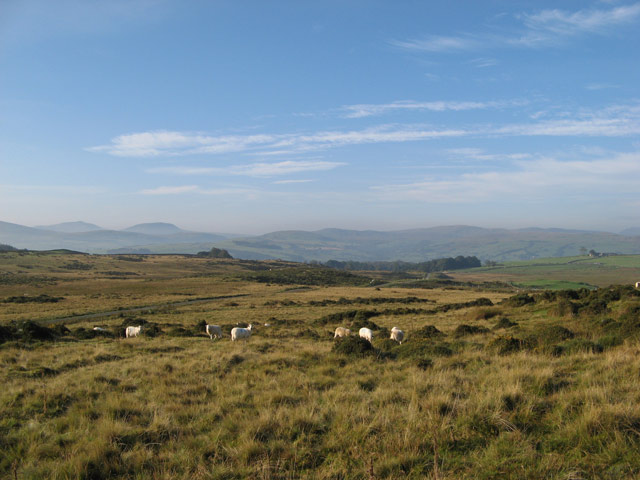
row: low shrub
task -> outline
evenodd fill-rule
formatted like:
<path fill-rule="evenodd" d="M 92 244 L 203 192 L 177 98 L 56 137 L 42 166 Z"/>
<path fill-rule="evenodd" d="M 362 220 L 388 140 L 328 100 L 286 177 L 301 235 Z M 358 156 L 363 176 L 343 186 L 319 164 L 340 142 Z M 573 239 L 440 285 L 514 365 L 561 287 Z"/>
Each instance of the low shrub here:
<path fill-rule="evenodd" d="M 531 304 L 535 303 L 535 299 L 526 293 L 521 293 L 507 298 L 498 303 L 513 307 L 520 307 Z"/>
<path fill-rule="evenodd" d="M 489 351 L 500 355 L 504 355 L 517 352 L 523 349 L 523 341 L 517 338 L 504 336 L 499 337 L 495 338 L 488 342 L 485 348 Z"/>
<path fill-rule="evenodd" d="M 501 314 L 501 310 L 494 308 L 478 308 L 471 311 L 467 315 L 467 319 L 472 321 L 487 320 L 497 316 Z"/>
<path fill-rule="evenodd" d="M 574 338 L 554 347 L 554 354 L 558 355 L 563 354 L 586 353 L 600 353 L 604 351 L 604 347 L 601 345 L 585 339 L 579 338 Z"/>
<path fill-rule="evenodd" d="M 36 296 L 30 296 L 26 295 L 9 297 L 4 300 L 3 299 L 3 303 L 55 303 L 61 300 L 64 300 L 64 297 L 54 297 L 44 294 Z"/>
<path fill-rule="evenodd" d="M 50 340 L 54 340 L 56 336 L 55 332 L 51 329 L 43 326 L 33 321 L 27 320 L 16 325 L 16 333 L 19 338 L 25 341 L 30 341 L 39 340 L 43 341 Z"/>
<path fill-rule="evenodd" d="M 624 340 L 620 335 L 614 334 L 609 334 L 599 338 L 596 342 L 600 345 L 605 349 L 614 347 L 623 344 Z"/>
<path fill-rule="evenodd" d="M 464 324 L 459 324 L 454 331 L 453 335 L 457 338 L 464 336 L 478 334 L 485 333 L 489 332 L 489 329 L 479 326 L 475 326 Z"/>
<path fill-rule="evenodd" d="M 425 325 L 425 326 L 417 330 L 410 335 L 414 338 L 426 339 L 439 338 L 445 336 L 445 334 L 439 330 L 433 325 Z"/>
<path fill-rule="evenodd" d="M 518 323 L 514 321 L 512 321 L 508 318 L 506 317 L 502 317 L 496 324 L 494 328 L 495 329 L 505 329 L 513 327 L 518 325 Z"/>
<path fill-rule="evenodd" d="M 422 370 L 426 370 L 432 367 L 433 365 L 433 361 L 432 359 L 427 357 L 423 357 L 423 358 L 418 359 L 416 363 L 416 366 Z"/>
<path fill-rule="evenodd" d="M 550 314 L 558 317 L 575 316 L 579 310 L 579 305 L 567 299 L 559 299 L 549 310 Z"/>
<path fill-rule="evenodd" d="M 82 340 L 91 339 L 99 337 L 104 337 L 111 338 L 115 337 L 113 331 L 107 330 L 99 330 L 87 329 L 83 327 L 80 327 L 70 332 L 71 336 L 77 339 Z"/>
<path fill-rule="evenodd" d="M 198 336 L 196 333 L 189 329 L 184 327 L 178 326 L 170 329 L 167 333 L 168 336 L 175 337 L 189 337 Z"/>
<path fill-rule="evenodd" d="M 336 353 L 349 356 L 364 357 L 370 355 L 375 355 L 375 349 L 368 341 L 358 336 L 351 336 L 340 338 L 333 344 L 332 351 Z"/>
<path fill-rule="evenodd" d="M 411 342 L 396 346 L 393 350 L 397 357 L 403 359 L 421 359 L 433 356 L 442 356 L 446 357 L 451 356 L 453 352 L 448 343 L 444 342 L 435 343 L 430 341 L 417 340 Z"/>

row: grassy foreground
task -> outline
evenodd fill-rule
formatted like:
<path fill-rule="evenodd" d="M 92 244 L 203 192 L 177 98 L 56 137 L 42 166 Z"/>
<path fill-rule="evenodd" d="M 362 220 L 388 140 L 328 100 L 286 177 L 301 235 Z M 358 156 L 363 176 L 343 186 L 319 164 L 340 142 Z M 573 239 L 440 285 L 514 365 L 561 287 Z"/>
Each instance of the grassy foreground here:
<path fill-rule="evenodd" d="M 30 256 L 0 258 L 7 281 L 0 285 L 0 316 L 4 341 L 0 347 L 0 474 L 3 478 L 274 479 L 305 478 L 331 479 L 412 478 L 452 479 L 499 478 L 616 479 L 640 476 L 640 296 L 630 287 L 525 294 L 467 289 L 379 288 L 360 286 L 358 279 L 317 277 L 316 285 L 267 283 L 254 272 L 269 271 L 267 281 L 298 277 L 290 270 L 304 266 L 218 261 L 179 257 L 150 257 L 138 262 L 110 257 Z M 246 296 L 156 310 L 131 317 L 125 313 L 41 331 L 24 320 L 51 320 L 57 316 L 217 295 L 241 294 Z M 204 333 L 203 323 L 219 323 L 227 334 L 233 326 L 251 322 L 257 327 L 249 342 L 211 341 Z M 365 325 L 375 330 L 372 350 L 352 338 L 335 342 L 332 331 L 339 325 L 356 329 Z M 144 324 L 149 334 L 133 339 L 120 339 L 124 325 Z M 388 329 L 395 325 L 406 331 L 407 339 L 401 346 L 388 339 Z M 89 267 L 62 269 L 73 259 Z M 107 275 L 100 272 L 121 270 L 139 275 Z M 96 324 L 107 330 L 102 334 L 90 333 Z"/>

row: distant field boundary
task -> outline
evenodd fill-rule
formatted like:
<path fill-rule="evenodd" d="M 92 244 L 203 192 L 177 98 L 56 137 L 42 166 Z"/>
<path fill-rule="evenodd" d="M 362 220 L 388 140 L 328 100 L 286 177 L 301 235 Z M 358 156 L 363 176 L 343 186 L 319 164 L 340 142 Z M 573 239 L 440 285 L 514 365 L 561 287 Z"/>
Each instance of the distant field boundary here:
<path fill-rule="evenodd" d="M 168 307 L 176 307 L 219 300 L 242 297 L 248 296 L 250 294 L 237 294 L 233 295 L 227 295 L 221 296 L 200 298 L 147 306 L 127 308 L 102 312 L 91 313 L 51 319 L 39 320 L 36 322 L 44 325 L 49 324 L 59 324 L 76 323 L 85 320 L 106 317 L 123 314 L 147 311 L 153 311 Z"/>

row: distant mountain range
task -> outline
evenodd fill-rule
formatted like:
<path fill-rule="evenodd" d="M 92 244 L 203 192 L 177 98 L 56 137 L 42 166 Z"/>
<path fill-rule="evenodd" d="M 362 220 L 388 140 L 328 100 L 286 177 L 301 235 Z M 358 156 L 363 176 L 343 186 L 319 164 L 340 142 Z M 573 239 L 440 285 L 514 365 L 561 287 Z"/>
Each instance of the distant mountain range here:
<path fill-rule="evenodd" d="M 36 250 L 58 249 L 62 248 L 90 253 L 195 253 L 216 247 L 227 249 L 235 258 L 254 259 L 276 258 L 297 261 L 357 260 L 362 261 L 389 260 L 420 261 L 462 255 L 500 261 L 578 255 L 582 247 L 588 250 L 611 253 L 640 254 L 640 229 L 628 229 L 620 234 L 592 231 L 532 228 L 514 230 L 502 229 L 491 229 L 469 226 L 447 226 L 387 232 L 326 229 L 312 232 L 304 231 L 281 231 L 258 236 L 244 237 L 186 231 L 170 223 L 149 223 L 136 225 L 122 230 L 108 230 L 86 222 L 71 222 L 49 226 L 29 227 L 0 221 L 0 243 Z"/>
<path fill-rule="evenodd" d="M 11 245 L 15 247 L 37 250 L 57 249 L 61 248 L 91 253 L 133 253 L 137 252 L 156 253 L 153 249 L 158 248 L 160 253 L 194 253 L 212 248 L 213 243 L 225 240 L 226 236 L 217 234 L 193 232 L 183 230 L 171 224 L 159 223 L 139 224 L 123 230 L 109 230 L 84 222 L 72 222 L 40 227 L 28 227 L 0 221 L 0 243 Z M 163 251 L 166 245 L 175 246 L 167 251 Z"/>

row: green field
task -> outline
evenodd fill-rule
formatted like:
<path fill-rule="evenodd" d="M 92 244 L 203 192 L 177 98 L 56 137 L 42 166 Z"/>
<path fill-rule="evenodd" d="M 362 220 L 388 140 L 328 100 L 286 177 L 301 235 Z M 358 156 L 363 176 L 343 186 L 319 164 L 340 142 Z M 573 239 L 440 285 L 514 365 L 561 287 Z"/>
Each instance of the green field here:
<path fill-rule="evenodd" d="M 371 278 L 286 262 L 256 262 L 176 256 L 116 256 L 12 253 L 0 255 L 0 475 L 10 479 L 284 479 L 301 478 L 334 479 L 519 479 L 638 478 L 640 474 L 640 292 L 627 285 L 596 290 L 519 292 L 473 286 L 410 288 L 371 283 Z M 373 346 L 355 337 L 334 341 L 333 332 L 337 326 L 374 329 Z M 230 329 L 251 322 L 256 328 L 248 342 L 230 342 Z M 204 323 L 220 324 L 226 338 L 211 341 L 204 331 Z M 522 264 L 509 267 L 531 282 L 549 266 L 537 265 L 529 278 Z M 56 318 L 111 311 L 116 313 L 57 324 Z M 391 326 L 403 328 L 407 338 L 400 346 L 388 338 Z M 142 324 L 142 336 L 124 340 L 124 326 Z M 604 269 L 635 269 L 618 256 Z M 559 262 L 554 268 L 588 267 L 588 261 Z M 494 269 L 481 269 L 480 275 L 499 277 Z"/>
<path fill-rule="evenodd" d="M 585 287 L 589 288 L 600 287 L 615 284 L 634 284 L 640 280 L 640 255 L 618 255 L 614 256 L 592 258 L 588 256 L 549 258 L 526 261 L 505 262 L 493 267 L 486 267 L 450 272 L 451 276 L 457 280 L 485 282 L 490 281 L 505 281 L 522 288 L 548 288 L 557 289 Z"/>

